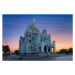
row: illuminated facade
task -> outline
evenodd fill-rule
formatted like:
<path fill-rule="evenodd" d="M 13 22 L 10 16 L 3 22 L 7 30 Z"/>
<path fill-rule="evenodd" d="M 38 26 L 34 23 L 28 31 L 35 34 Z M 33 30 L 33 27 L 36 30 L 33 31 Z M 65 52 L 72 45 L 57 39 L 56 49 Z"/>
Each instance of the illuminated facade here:
<path fill-rule="evenodd" d="M 26 29 L 26 31 L 23 38 L 23 36 L 20 36 L 19 45 L 19 51 L 21 54 L 28 53 L 56 53 L 56 49 L 55 42 L 54 40 L 51 44 L 51 35 L 49 34 L 48 36 L 46 29 L 43 29 L 41 33 L 40 32 L 36 24 L 35 23 L 35 19 L 33 19 L 33 23 L 30 25 L 28 25 L 28 29 Z M 53 52 L 52 50 L 53 47 Z"/>

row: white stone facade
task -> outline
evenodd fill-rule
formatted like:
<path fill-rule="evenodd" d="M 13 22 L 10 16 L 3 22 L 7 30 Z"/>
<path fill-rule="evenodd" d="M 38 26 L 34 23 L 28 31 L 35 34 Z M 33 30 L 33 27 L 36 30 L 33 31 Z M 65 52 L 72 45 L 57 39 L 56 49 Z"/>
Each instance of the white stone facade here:
<path fill-rule="evenodd" d="M 23 36 L 20 36 L 19 45 L 19 51 L 21 54 L 28 53 L 56 53 L 56 47 L 55 42 L 54 40 L 51 44 L 51 35 L 49 34 L 48 36 L 46 29 L 43 29 L 41 33 L 40 32 L 36 24 L 35 23 L 35 19 L 33 19 L 33 23 L 30 25 L 28 25 L 28 30 L 27 28 L 25 33 L 23 38 Z M 53 47 L 53 51 L 52 49 Z"/>

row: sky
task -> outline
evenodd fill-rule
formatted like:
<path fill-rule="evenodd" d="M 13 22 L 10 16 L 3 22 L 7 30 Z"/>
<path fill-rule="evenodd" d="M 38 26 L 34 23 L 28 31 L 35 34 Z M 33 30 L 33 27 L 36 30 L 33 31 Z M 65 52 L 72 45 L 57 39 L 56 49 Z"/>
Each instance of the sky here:
<path fill-rule="evenodd" d="M 16 15 L 18 14 L 13 15 L 15 14 L 3 14 L 2 16 L 3 20 L 2 24 L 3 24 L 2 28 L 3 32 L 2 30 L 3 36 L 2 35 L 3 39 L 3 45 L 9 45 L 9 47 L 12 52 L 19 49 L 19 42 L 20 36 L 24 36 L 24 34 L 26 30 L 28 27 L 29 24 L 30 26 L 33 22 L 33 19 L 35 19 L 35 22 L 38 27 L 40 31 L 40 32 L 44 29 L 46 29 L 48 34 L 51 34 L 51 41 L 53 41 L 53 40 L 57 42 L 55 42 L 56 44 L 56 49 L 57 53 L 60 49 L 66 49 L 73 48 L 73 15 L 71 14 L 64 14 L 66 15 L 60 14 L 61 15 L 57 14 L 59 15 L 49 14 L 22 14 L 22 15 L 20 14 Z"/>

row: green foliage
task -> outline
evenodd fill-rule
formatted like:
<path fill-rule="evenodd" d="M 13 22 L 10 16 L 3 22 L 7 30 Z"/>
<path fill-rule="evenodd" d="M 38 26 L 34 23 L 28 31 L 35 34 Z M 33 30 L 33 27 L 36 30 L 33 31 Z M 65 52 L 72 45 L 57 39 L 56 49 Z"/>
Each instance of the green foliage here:
<path fill-rule="evenodd" d="M 73 51 L 73 48 L 68 48 L 70 49 L 61 49 L 59 52 L 60 54 L 65 53 L 66 54 L 70 54 L 71 53 L 72 55 Z"/>
<path fill-rule="evenodd" d="M 15 50 L 15 54 L 19 54 L 19 50 Z"/>
<path fill-rule="evenodd" d="M 69 50 L 69 53 L 73 53 L 73 48 L 69 48 L 68 52 Z"/>
<path fill-rule="evenodd" d="M 1 47 L 3 47 L 2 50 L 4 53 L 10 52 L 10 49 L 8 45 L 4 46 Z"/>

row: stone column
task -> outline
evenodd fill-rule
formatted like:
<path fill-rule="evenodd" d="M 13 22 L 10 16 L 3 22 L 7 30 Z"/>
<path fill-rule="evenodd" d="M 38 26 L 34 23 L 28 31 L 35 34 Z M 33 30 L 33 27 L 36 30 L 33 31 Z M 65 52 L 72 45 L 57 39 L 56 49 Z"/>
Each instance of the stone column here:
<path fill-rule="evenodd" d="M 47 48 L 47 54 L 48 52 L 48 46 Z"/>
<path fill-rule="evenodd" d="M 54 43 L 53 52 L 54 53 L 56 53 L 56 48 Z"/>
<path fill-rule="evenodd" d="M 37 52 L 39 52 L 39 44 L 37 44 L 36 49 L 37 47 Z"/>
<path fill-rule="evenodd" d="M 41 52 L 44 53 L 44 45 L 42 41 L 41 44 Z"/>
<path fill-rule="evenodd" d="M 28 42 L 26 45 L 26 51 L 28 54 Z"/>

